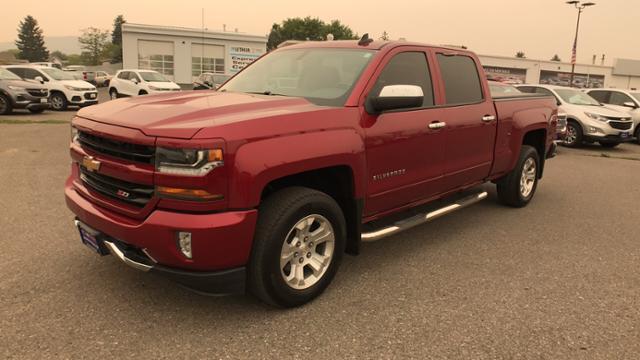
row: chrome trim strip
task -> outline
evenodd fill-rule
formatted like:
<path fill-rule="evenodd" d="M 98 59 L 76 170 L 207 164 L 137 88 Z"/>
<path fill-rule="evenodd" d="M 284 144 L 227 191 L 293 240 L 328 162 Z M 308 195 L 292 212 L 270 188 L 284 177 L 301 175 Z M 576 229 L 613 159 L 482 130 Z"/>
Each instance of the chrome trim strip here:
<path fill-rule="evenodd" d="M 134 261 L 126 257 L 124 253 L 119 249 L 115 243 L 105 240 L 103 242 L 109 251 L 115 256 L 123 262 L 128 265 L 140 271 L 147 272 L 153 268 L 151 266 Z"/>
<path fill-rule="evenodd" d="M 425 223 L 478 202 L 484 199 L 488 196 L 488 192 L 482 192 L 477 194 L 471 195 L 461 199 L 454 203 L 428 213 L 414 216 L 398 221 L 392 225 L 384 228 L 369 232 L 361 233 L 361 240 L 364 242 L 373 242 L 408 229 Z"/>

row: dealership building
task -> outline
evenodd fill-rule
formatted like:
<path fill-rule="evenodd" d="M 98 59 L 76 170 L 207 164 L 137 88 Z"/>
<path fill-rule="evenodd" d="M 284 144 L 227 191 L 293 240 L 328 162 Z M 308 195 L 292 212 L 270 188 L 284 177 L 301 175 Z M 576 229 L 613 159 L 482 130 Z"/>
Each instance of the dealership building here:
<path fill-rule="evenodd" d="M 571 64 L 563 62 L 538 60 L 510 57 L 479 55 L 480 59 L 489 79 L 519 83 L 544 84 L 568 86 L 571 72 Z M 576 86 L 585 88 L 604 87 L 627 89 L 640 89 L 640 60 L 615 59 L 612 66 L 592 64 L 576 64 L 575 69 L 574 82 Z"/>
<path fill-rule="evenodd" d="M 267 36 L 250 35 L 237 32 L 213 31 L 198 29 L 125 23 L 122 27 L 123 57 L 123 69 L 149 69 L 157 71 L 163 74 L 168 78 L 180 84 L 189 84 L 203 72 L 232 75 L 266 52 Z"/>

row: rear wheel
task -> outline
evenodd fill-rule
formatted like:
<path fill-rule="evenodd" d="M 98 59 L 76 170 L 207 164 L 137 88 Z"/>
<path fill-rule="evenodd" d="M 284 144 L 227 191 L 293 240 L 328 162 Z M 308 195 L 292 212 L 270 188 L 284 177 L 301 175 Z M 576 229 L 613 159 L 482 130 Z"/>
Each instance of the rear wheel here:
<path fill-rule="evenodd" d="M 53 110 L 59 111 L 63 111 L 67 109 L 68 105 L 67 100 L 64 94 L 56 92 L 51 95 L 50 100 L 51 106 Z"/>
<path fill-rule="evenodd" d="M 147 91 L 143 90 L 140 90 L 139 93 L 139 95 L 146 95 L 148 94 Z"/>
<path fill-rule="evenodd" d="M 0 115 L 7 115 L 12 113 L 12 105 L 10 100 L 7 96 L 0 94 Z"/>
<path fill-rule="evenodd" d="M 340 207 L 330 196 L 318 191 L 301 187 L 292 187 L 280 191 L 272 195 L 260 205 L 259 215 L 251 258 L 248 269 L 249 291 L 262 300 L 273 305 L 284 307 L 292 307 L 301 305 L 310 301 L 322 293 L 332 280 L 340 264 L 346 241 L 346 226 L 344 217 Z"/>
<path fill-rule="evenodd" d="M 605 148 L 614 148 L 618 146 L 620 144 L 618 143 L 601 142 L 600 141 L 600 145 Z"/>
<path fill-rule="evenodd" d="M 564 143 L 566 146 L 576 148 L 574 147 L 579 147 L 582 143 L 583 134 L 581 126 L 575 121 L 570 121 L 567 125 L 567 132 Z"/>
<path fill-rule="evenodd" d="M 499 201 L 506 205 L 514 207 L 524 207 L 530 202 L 534 195 L 538 184 L 538 171 L 540 164 L 540 158 L 538 153 L 534 147 L 523 144 L 516 167 L 506 176 L 497 182 L 497 192 Z"/>

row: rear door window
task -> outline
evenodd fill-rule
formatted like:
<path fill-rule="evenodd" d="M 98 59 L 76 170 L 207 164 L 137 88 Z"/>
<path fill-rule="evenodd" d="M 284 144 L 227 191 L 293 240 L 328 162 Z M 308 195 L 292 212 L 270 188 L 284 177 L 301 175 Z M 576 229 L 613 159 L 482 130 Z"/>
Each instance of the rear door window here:
<path fill-rule="evenodd" d="M 450 55 L 438 54 L 437 57 L 441 73 L 445 88 L 446 104 L 451 105 L 469 104 L 481 102 L 484 98 L 480 78 L 475 61 L 471 57 L 463 55 Z"/>
<path fill-rule="evenodd" d="M 623 93 L 619 92 L 612 92 L 611 94 L 610 101 L 609 103 L 613 105 L 624 106 L 624 104 L 630 102 L 635 104 L 635 102 L 627 95 Z"/>
<path fill-rule="evenodd" d="M 118 74 L 118 78 L 121 79 L 125 79 L 126 81 L 129 77 L 129 72 L 123 71 Z"/>
<path fill-rule="evenodd" d="M 433 91 L 431 77 L 425 52 L 404 52 L 396 55 L 390 60 L 380 74 L 370 94 L 378 95 L 384 86 L 393 85 L 415 85 L 421 87 L 424 95 L 422 107 L 429 107 L 434 105 Z"/>

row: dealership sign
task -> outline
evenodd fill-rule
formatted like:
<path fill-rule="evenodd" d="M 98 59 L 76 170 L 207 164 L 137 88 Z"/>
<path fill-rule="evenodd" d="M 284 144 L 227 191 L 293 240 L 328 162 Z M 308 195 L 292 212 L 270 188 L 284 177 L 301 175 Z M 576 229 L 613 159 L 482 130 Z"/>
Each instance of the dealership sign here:
<path fill-rule="evenodd" d="M 229 69 L 230 73 L 234 73 L 238 72 L 251 63 L 263 54 L 263 49 L 237 46 L 229 47 L 229 56 L 231 60 L 231 65 Z"/>

